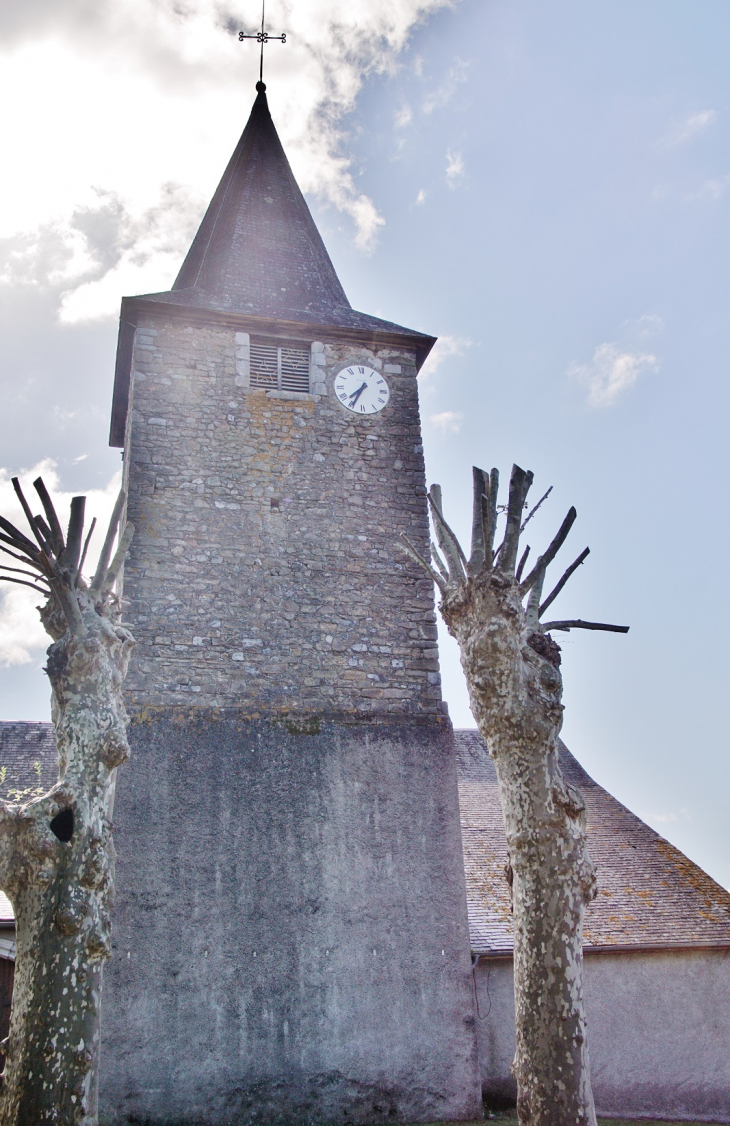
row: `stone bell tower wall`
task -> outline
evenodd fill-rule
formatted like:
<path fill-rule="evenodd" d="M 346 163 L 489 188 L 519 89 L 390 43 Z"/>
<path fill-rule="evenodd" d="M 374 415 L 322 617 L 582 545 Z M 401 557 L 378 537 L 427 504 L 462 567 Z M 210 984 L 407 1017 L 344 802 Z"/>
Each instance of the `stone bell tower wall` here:
<path fill-rule="evenodd" d="M 125 455 L 129 517 L 137 529 L 125 569 L 124 590 L 138 643 L 126 687 L 132 708 L 178 706 L 241 708 L 248 714 L 347 712 L 386 716 L 442 713 L 432 585 L 397 547 L 401 532 L 425 550 L 428 528 L 414 351 L 333 336 L 316 342 L 301 325 L 301 347 L 312 348 L 311 393 L 270 392 L 248 386 L 249 327 L 244 319 L 226 324 L 177 313 L 138 318 Z M 337 370 L 355 362 L 380 370 L 390 383 L 390 403 L 380 414 L 358 418 L 339 404 L 331 387 Z"/>
<path fill-rule="evenodd" d="M 397 548 L 401 531 L 425 551 L 428 532 L 414 352 L 338 337 L 300 340 L 310 351 L 310 392 L 274 393 L 250 387 L 250 334 L 245 322 L 161 315 L 138 320 L 125 457 L 129 517 L 137 527 L 123 582 L 138 644 L 129 677 L 131 761 L 120 775 L 114 816 L 118 858 L 113 953 L 106 970 L 100 1121 L 117 1126 L 301 1126 L 475 1119 L 481 1112 L 453 732 L 441 701 L 432 587 Z M 331 385 L 341 367 L 358 362 L 380 370 L 390 383 L 390 404 L 377 415 L 359 419 L 336 402 Z"/>

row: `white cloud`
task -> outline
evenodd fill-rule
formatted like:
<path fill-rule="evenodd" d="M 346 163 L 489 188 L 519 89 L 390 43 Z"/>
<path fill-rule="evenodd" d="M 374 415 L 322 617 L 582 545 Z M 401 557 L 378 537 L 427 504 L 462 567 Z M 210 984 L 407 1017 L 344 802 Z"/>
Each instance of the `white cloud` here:
<path fill-rule="evenodd" d="M 656 337 L 660 332 L 664 332 L 665 322 L 658 313 L 644 313 L 628 321 L 624 321 L 621 326 L 622 336 L 633 339 L 638 338 L 645 340 L 649 337 Z"/>
<path fill-rule="evenodd" d="M 467 79 L 469 68 L 469 63 L 461 59 L 457 59 L 453 66 L 449 70 L 441 85 L 426 96 L 422 107 L 425 114 L 430 115 L 435 109 L 445 107 L 451 99 L 458 88 Z"/>
<path fill-rule="evenodd" d="M 225 167 L 253 98 L 258 45 L 239 42 L 234 32 L 254 18 L 245 0 L 127 0 L 122 4 L 106 0 L 37 0 L 30 6 L 0 10 L 0 101 L 15 108 L 0 118 L 0 147 L 9 156 L 8 169 L 0 181 L 0 238 L 20 239 L 18 268 L 33 265 L 41 283 L 64 282 L 63 317 L 69 321 L 115 313 L 122 292 L 141 292 L 170 287 L 180 263 L 181 249 Z M 286 0 L 270 0 L 266 18 L 272 30 L 287 30 L 287 45 L 273 43 L 267 48 L 266 73 L 271 110 L 300 185 L 350 217 L 358 247 L 371 250 L 384 223 L 375 203 L 358 189 L 345 149 L 344 120 L 369 76 L 392 69 L 416 26 L 451 0 L 370 0 L 366 6 L 343 0 L 313 0 L 295 5 Z M 170 180 L 179 187 L 166 193 Z M 102 224 L 92 230 L 93 216 Z"/>
<path fill-rule="evenodd" d="M 452 356 L 462 356 L 473 343 L 468 337 L 460 337 L 444 334 L 438 338 L 419 374 L 419 378 L 422 382 L 435 375 L 442 363 Z"/>
<path fill-rule="evenodd" d="M 652 813 L 645 815 L 645 819 L 659 824 L 665 824 L 678 822 L 680 820 L 687 822 L 693 821 L 692 817 L 686 808 L 681 808 L 678 814 L 673 811 L 662 813 Z"/>
<path fill-rule="evenodd" d="M 655 355 L 648 353 L 633 352 L 621 349 L 617 343 L 603 343 L 596 348 L 590 364 L 571 363 L 567 373 L 588 388 L 588 402 L 590 406 L 599 408 L 613 405 L 638 379 L 645 371 L 658 371 L 659 363 Z"/>
<path fill-rule="evenodd" d="M 8 667 L 26 664 L 30 662 L 51 644 L 51 639 L 42 626 L 37 608 L 43 604 L 44 599 L 26 588 L 4 584 L 4 590 L 0 604 L 0 667 Z"/>
<path fill-rule="evenodd" d="M 622 328 L 626 331 L 638 337 L 645 338 L 656 335 L 662 332 L 664 328 L 664 322 L 662 317 L 657 314 L 645 314 L 637 318 L 624 322 Z"/>
<path fill-rule="evenodd" d="M 717 111 L 710 109 L 690 114 L 674 124 L 665 135 L 661 143 L 662 147 L 669 148 L 676 147 L 685 143 L 700 133 L 705 131 L 717 119 Z"/>
<path fill-rule="evenodd" d="M 57 291 L 61 322 L 72 323 L 112 315 L 116 312 L 121 294 L 168 288 L 196 229 L 203 200 L 193 198 L 186 189 L 169 183 L 163 185 L 156 204 L 134 217 L 116 193 L 97 190 L 91 203 L 76 208 L 66 220 L 52 221 L 27 234 L 18 234 L 0 243 L 0 281 L 8 285 L 24 284 Z"/>
<path fill-rule="evenodd" d="M 444 433 L 457 434 L 460 430 L 463 419 L 463 415 L 461 412 L 447 411 L 430 415 L 430 422 Z"/>
<path fill-rule="evenodd" d="M 404 128 L 412 121 L 413 114 L 411 106 L 406 103 L 394 114 L 394 123 L 396 128 Z"/>
<path fill-rule="evenodd" d="M 730 175 L 727 174 L 720 177 L 716 177 L 706 180 L 696 192 L 692 193 L 685 197 L 687 201 L 702 200 L 716 201 L 722 198 L 730 187 Z"/>
<path fill-rule="evenodd" d="M 352 218 L 356 227 L 355 244 L 361 251 L 368 253 L 374 250 L 379 229 L 386 224 L 372 200 L 364 194 L 356 195 L 351 190 L 351 179 L 348 174 L 339 185 L 335 183 L 328 187 L 327 192 L 328 199 L 341 211 Z"/>
<path fill-rule="evenodd" d="M 461 153 L 448 150 L 446 156 L 447 161 L 446 174 L 447 183 L 450 188 L 455 189 L 465 173 L 465 169 L 463 159 Z"/>
<path fill-rule="evenodd" d="M 0 582 L 0 666 L 27 664 L 50 644 L 50 639 L 41 625 L 37 608 L 45 600 L 30 589 Z M 87 530 L 94 516 L 97 520 L 97 526 L 90 545 L 85 574 L 93 573 L 112 509 L 120 488 L 121 473 L 116 473 L 104 490 L 86 490 Z M 63 527 L 67 521 L 72 493 L 62 490 L 56 466 L 52 460 L 46 459 L 29 469 L 17 474 L 26 497 L 35 512 L 38 501 L 32 482 L 41 475 L 51 495 Z M 11 482 L 12 473 L 0 467 L 0 513 L 22 531 L 27 532 L 27 523 Z M 4 555 L 2 560 L 5 565 L 22 566 Z"/>
<path fill-rule="evenodd" d="M 424 204 L 426 199 L 427 194 L 424 189 L 420 189 L 417 196 L 416 201 L 417 204 L 420 205 Z"/>

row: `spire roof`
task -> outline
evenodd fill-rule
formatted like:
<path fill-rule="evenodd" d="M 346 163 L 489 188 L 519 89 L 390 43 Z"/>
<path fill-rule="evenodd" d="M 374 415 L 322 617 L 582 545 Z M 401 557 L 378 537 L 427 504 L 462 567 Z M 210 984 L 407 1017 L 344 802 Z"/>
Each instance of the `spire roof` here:
<path fill-rule="evenodd" d="M 318 320 L 334 320 L 350 306 L 284 152 L 269 111 L 264 84 L 260 81 L 251 114 L 171 291 L 193 304 L 289 319 L 316 316 Z"/>
<path fill-rule="evenodd" d="M 305 325 L 320 338 L 334 328 L 342 336 L 371 345 L 382 344 L 413 348 L 419 369 L 436 341 L 434 337 L 352 309 L 346 296 L 283 149 L 269 111 L 264 84 L 260 80 L 250 117 L 213 197 L 174 284 L 169 291 L 123 298 L 113 398 L 110 444 L 123 447 L 127 412 L 135 326 L 140 313 L 162 313 L 166 308 L 227 323 L 240 323 L 245 331 L 301 336 Z"/>
<path fill-rule="evenodd" d="M 144 296 L 149 300 L 216 311 L 375 332 L 394 332 L 420 338 L 427 353 L 434 338 L 354 310 L 348 301 L 302 193 L 294 177 L 270 114 L 263 82 L 257 82 L 257 95 L 247 124 L 212 199 L 171 291 Z"/>

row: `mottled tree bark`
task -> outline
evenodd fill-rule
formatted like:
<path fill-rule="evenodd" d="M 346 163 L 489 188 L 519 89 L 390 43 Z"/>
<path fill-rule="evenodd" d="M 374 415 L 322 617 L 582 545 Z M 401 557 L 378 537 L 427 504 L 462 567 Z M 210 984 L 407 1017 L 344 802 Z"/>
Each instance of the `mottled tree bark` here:
<path fill-rule="evenodd" d="M 540 607 L 544 573 L 565 539 L 576 516 L 572 508 L 554 540 L 525 579 L 521 579 L 529 548 L 517 564 L 523 512 L 532 476 L 514 466 L 511 480 L 505 536 L 497 552 L 493 549 L 497 520 L 498 474 L 474 469 L 474 510 L 471 557 L 468 561 L 442 514 L 440 488 L 434 485 L 428 495 L 440 551 L 432 544 L 433 567 L 406 541 L 406 550 L 427 569 L 441 590 L 440 612 L 459 646 L 473 714 L 495 764 L 507 839 L 514 922 L 514 968 L 517 1044 L 513 1070 L 518 1090 L 518 1114 L 522 1126 L 595 1126 L 595 1112 L 591 1091 L 583 987 L 582 932 L 585 907 L 595 895 L 596 879 L 586 846 L 585 809 L 580 793 L 565 781 L 559 767 L 558 750 L 563 708 L 559 648 L 548 631 L 555 628 L 595 627 L 596 623 L 539 623 L 541 614 L 588 551 L 583 553 Z"/>
<path fill-rule="evenodd" d="M 120 601 L 111 593 L 134 529 L 128 526 L 110 565 L 110 555 L 124 498 L 118 501 L 94 579 L 88 586 L 81 576 L 84 498 L 74 498 L 66 541 L 40 478 L 36 484 L 48 521 L 32 516 L 16 481 L 16 487 L 37 543 L 30 541 L 10 523 L 0 518 L 2 550 L 25 561 L 25 582 L 49 596 L 40 616 L 54 641 L 49 648 L 47 670 L 52 689 L 52 714 L 58 746 L 59 780 L 46 795 L 20 806 L 0 801 L 0 885 L 12 900 L 16 915 L 17 949 L 13 1004 L 0 1099 L 0 1126 L 41 1126 L 45 1124 L 96 1126 L 102 968 L 112 949 L 110 916 L 114 885 L 114 850 L 111 825 L 116 768 L 129 757 L 122 686 L 134 640 L 120 622 Z"/>

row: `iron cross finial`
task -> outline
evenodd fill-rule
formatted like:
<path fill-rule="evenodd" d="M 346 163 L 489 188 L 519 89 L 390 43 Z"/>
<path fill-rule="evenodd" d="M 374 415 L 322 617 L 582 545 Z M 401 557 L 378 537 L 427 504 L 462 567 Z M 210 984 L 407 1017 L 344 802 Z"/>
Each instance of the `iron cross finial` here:
<path fill-rule="evenodd" d="M 248 39 L 256 39 L 261 46 L 260 59 L 260 75 L 259 82 L 263 86 L 263 69 L 264 47 L 270 40 L 277 40 L 286 43 L 286 33 L 278 36 L 270 35 L 265 29 L 265 0 L 262 0 L 262 18 L 260 31 L 254 34 L 248 34 L 243 32 L 239 32 L 239 42 Z"/>

